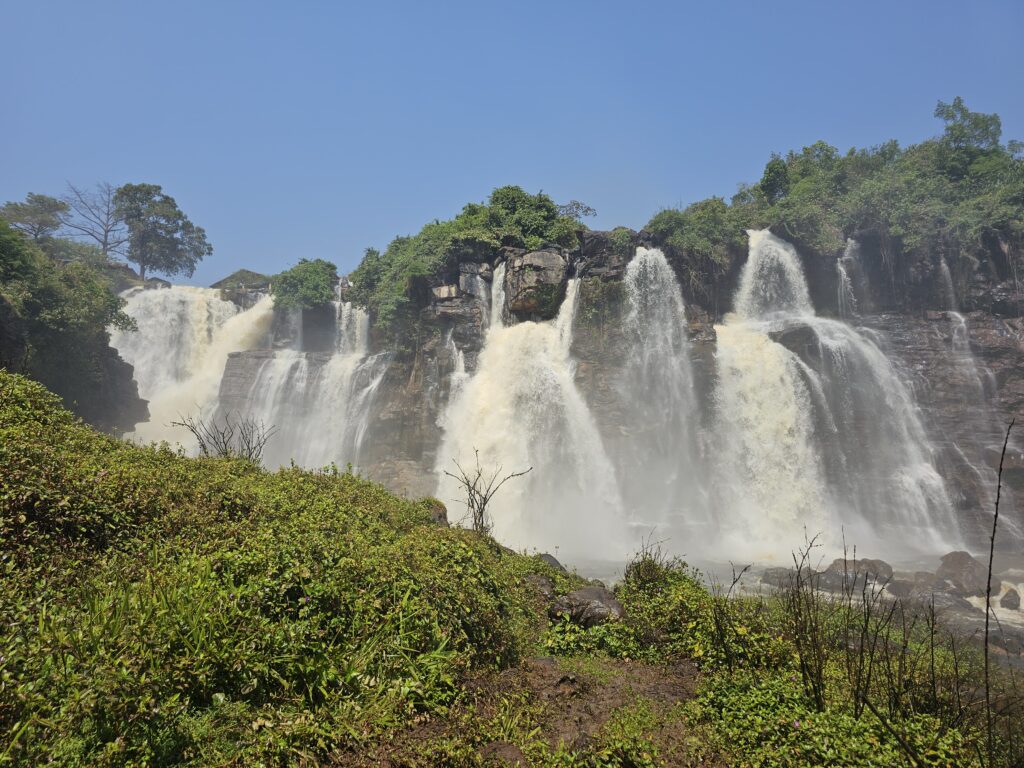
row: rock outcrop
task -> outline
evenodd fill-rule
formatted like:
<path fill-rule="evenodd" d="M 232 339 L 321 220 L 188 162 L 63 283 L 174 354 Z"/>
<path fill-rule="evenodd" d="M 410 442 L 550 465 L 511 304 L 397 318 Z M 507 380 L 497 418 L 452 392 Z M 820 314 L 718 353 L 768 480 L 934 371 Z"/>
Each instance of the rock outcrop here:
<path fill-rule="evenodd" d="M 557 313 L 565 292 L 568 273 L 569 255 L 562 249 L 548 249 L 512 255 L 506 263 L 505 284 L 508 310 L 519 319 L 545 320 L 553 318 Z"/>
<path fill-rule="evenodd" d="M 593 586 L 581 588 L 558 598 L 549 610 L 549 616 L 554 619 L 564 616 L 573 622 L 587 628 L 615 620 L 620 620 L 625 616 L 624 608 L 610 591 L 602 587 Z"/>

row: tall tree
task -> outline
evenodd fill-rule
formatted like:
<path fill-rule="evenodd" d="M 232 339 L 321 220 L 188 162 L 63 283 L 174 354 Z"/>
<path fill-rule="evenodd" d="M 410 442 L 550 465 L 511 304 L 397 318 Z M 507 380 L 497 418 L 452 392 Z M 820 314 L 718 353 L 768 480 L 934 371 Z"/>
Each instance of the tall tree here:
<path fill-rule="evenodd" d="M 62 225 L 62 217 L 68 210 L 68 205 L 61 200 L 45 195 L 29 193 L 24 202 L 9 202 L 0 208 L 0 216 L 13 227 L 23 232 L 37 243 L 53 235 Z"/>
<path fill-rule="evenodd" d="M 68 182 L 68 191 L 62 199 L 69 209 L 63 216 L 63 223 L 74 235 L 93 240 L 104 256 L 120 252 L 128 239 L 125 223 L 115 203 L 116 188 L 106 182 L 101 182 L 93 189 L 80 188 Z"/>
<path fill-rule="evenodd" d="M 149 269 L 169 276 L 180 274 L 191 276 L 198 262 L 212 253 L 212 248 L 206 240 L 205 231 L 192 223 L 180 209 L 173 198 L 163 193 L 160 185 L 146 184 L 126 184 L 117 189 L 114 196 L 115 213 L 124 221 L 127 231 L 127 259 L 138 266 L 140 275 L 144 280 Z"/>

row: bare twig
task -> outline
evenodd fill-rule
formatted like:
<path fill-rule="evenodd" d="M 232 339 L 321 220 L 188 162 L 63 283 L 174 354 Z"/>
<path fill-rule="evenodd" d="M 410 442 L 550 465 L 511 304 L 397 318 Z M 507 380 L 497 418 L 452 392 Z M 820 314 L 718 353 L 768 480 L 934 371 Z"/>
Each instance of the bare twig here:
<path fill-rule="evenodd" d="M 532 471 L 532 467 L 525 470 L 511 473 L 500 478 L 503 469 L 500 465 L 489 477 L 485 475 L 485 470 L 480 466 L 479 450 L 474 448 L 475 468 L 465 469 L 456 459 L 451 460 L 457 469 L 458 475 L 445 470 L 445 475 L 454 479 L 466 494 L 466 503 L 473 530 L 482 533 L 490 533 L 490 524 L 486 513 L 487 507 L 494 495 L 507 481 L 524 475 Z"/>

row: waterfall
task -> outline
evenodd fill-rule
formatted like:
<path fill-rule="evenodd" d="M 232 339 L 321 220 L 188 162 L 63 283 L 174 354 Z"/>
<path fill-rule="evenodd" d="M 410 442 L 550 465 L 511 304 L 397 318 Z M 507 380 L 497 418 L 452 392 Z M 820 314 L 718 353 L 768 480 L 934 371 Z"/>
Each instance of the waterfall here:
<path fill-rule="evenodd" d="M 114 328 L 110 330 L 111 344 L 125 361 L 133 366 L 140 396 L 151 399 L 167 388 L 188 379 L 199 369 L 217 331 L 240 310 L 236 305 L 222 299 L 219 290 L 182 286 L 176 286 L 166 289 L 150 290 L 139 288 L 130 289 L 121 295 L 125 300 L 125 312 L 135 320 L 138 331 L 127 331 Z"/>
<path fill-rule="evenodd" d="M 723 506 L 721 526 L 726 538 L 724 551 L 755 559 L 781 555 L 802 543 L 804 526 L 813 533 L 824 528 L 827 493 L 823 461 L 815 439 L 813 403 L 797 356 L 756 327 L 732 318 L 716 329 L 718 337 L 716 358 L 718 367 L 717 407 L 719 436 L 718 494 Z"/>
<path fill-rule="evenodd" d="M 676 277 L 661 250 L 640 247 L 627 267 L 624 284 L 627 298 L 622 326 L 629 352 L 618 382 L 625 426 L 628 431 L 617 466 L 623 497 L 637 522 L 673 527 L 708 522 L 706 495 L 699 461 L 698 430 L 700 422 L 691 364 L 684 302 Z"/>
<path fill-rule="evenodd" d="M 845 246 L 843 255 L 836 260 L 837 282 L 837 306 L 840 318 L 849 319 L 856 317 L 864 306 L 868 304 L 869 295 L 867 279 L 860 255 L 860 244 L 852 238 L 848 238 Z"/>
<path fill-rule="evenodd" d="M 946 260 L 942 257 L 939 265 L 940 281 L 942 290 L 942 294 L 947 310 L 954 312 L 958 311 L 959 307 L 955 287 L 950 269 Z"/>
<path fill-rule="evenodd" d="M 167 289 L 131 291 L 126 296 L 125 312 L 135 320 L 138 327 L 136 331 L 111 330 L 111 343 L 126 361 L 132 364 L 141 395 L 149 401 L 150 421 L 138 425 L 127 437 L 145 442 L 162 440 L 183 445 L 188 450 L 195 450 L 195 445 L 187 430 L 170 424 L 186 416 L 209 418 L 215 409 L 220 382 L 230 353 L 254 348 L 266 339 L 272 317 L 272 300 L 266 296 L 250 309 L 241 312 L 233 303 L 222 300 L 217 290 L 178 286 Z"/>
<path fill-rule="evenodd" d="M 341 466 L 358 461 L 369 423 L 373 399 L 386 371 L 389 359 L 387 354 L 369 355 L 369 318 L 364 310 L 340 300 L 336 302 L 336 347 L 333 353 L 311 353 L 296 349 L 275 350 L 260 361 L 239 414 L 277 428 L 264 450 L 264 462 L 269 466 L 286 465 L 292 461 L 307 467 L 325 466 L 331 463 Z"/>
<path fill-rule="evenodd" d="M 766 231 L 750 232 L 750 255 L 742 273 L 735 311 L 717 328 L 719 381 L 717 411 L 723 463 L 719 468 L 719 479 L 731 527 L 765 533 L 751 537 L 762 548 L 785 552 L 802 540 L 804 526 L 811 535 L 822 531 L 830 545 L 838 545 L 843 529 L 851 540 L 876 547 L 933 549 L 948 546 L 959 539 L 953 508 L 935 466 L 932 446 L 923 427 L 915 399 L 888 358 L 872 338 L 839 321 L 815 316 L 799 259 L 794 247 Z"/>
<path fill-rule="evenodd" d="M 504 264 L 495 269 L 492 287 L 492 320 L 474 373 L 450 401 L 442 418 L 444 433 L 437 457 L 438 497 L 453 506 L 466 498 L 455 481 L 444 473 L 455 470 L 453 459 L 468 471 L 475 469 L 475 451 L 487 478 L 495 471 L 501 476 L 533 467 L 530 473 L 505 484 L 487 507 L 496 537 L 508 546 L 560 548 L 560 552 L 576 558 L 624 557 L 632 547 L 627 538 L 614 469 L 603 448 L 597 426 L 574 382 L 573 363 L 569 354 L 579 283 L 571 279 L 557 318 L 549 323 L 524 322 L 504 327 Z"/>
<path fill-rule="evenodd" d="M 449 400 L 455 398 L 464 386 L 469 377 L 466 371 L 464 352 L 458 348 L 453 338 L 453 331 L 451 328 L 446 335 L 445 343 L 445 347 L 448 352 L 452 366 L 452 371 L 450 376 L 449 391 Z"/>

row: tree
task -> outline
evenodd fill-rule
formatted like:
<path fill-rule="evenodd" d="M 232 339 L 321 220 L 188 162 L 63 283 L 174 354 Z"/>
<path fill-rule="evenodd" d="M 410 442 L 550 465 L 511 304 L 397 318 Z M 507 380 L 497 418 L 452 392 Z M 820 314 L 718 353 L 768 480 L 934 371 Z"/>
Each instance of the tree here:
<path fill-rule="evenodd" d="M 63 224 L 75 235 L 93 240 L 104 256 L 119 252 L 128 239 L 125 223 L 115 203 L 116 188 L 106 182 L 101 182 L 92 190 L 77 187 L 69 183 L 67 193 L 62 199 L 68 208 L 62 218 Z"/>
<path fill-rule="evenodd" d="M 946 123 L 942 141 L 954 149 L 968 149 L 989 150 L 998 148 L 1001 136 L 1001 121 L 999 115 L 974 112 L 968 110 L 961 96 L 957 96 L 952 103 L 938 102 L 933 115 Z"/>
<path fill-rule="evenodd" d="M 766 166 L 760 185 L 761 190 L 769 202 L 773 204 L 783 197 L 789 192 L 790 184 L 788 169 L 785 161 L 777 154 L 773 154 Z"/>
<path fill-rule="evenodd" d="M 579 222 L 585 217 L 589 217 L 596 216 L 597 212 L 594 208 L 578 200 L 570 200 L 567 204 L 557 206 L 558 216 L 567 217 Z"/>
<path fill-rule="evenodd" d="M 115 214 L 124 221 L 127 231 L 127 260 L 139 266 L 140 277 L 144 280 L 148 269 L 170 276 L 180 274 L 191 276 L 198 262 L 212 253 L 212 248 L 207 241 L 204 229 L 193 224 L 181 210 L 173 198 L 163 193 L 160 185 L 146 184 L 125 184 L 114 193 Z"/>
<path fill-rule="evenodd" d="M 334 264 L 322 259 L 311 260 L 301 259 L 297 265 L 275 277 L 272 282 L 272 289 L 275 307 L 301 309 L 311 308 L 328 304 L 335 298 L 335 286 L 338 280 L 337 269 Z"/>
<path fill-rule="evenodd" d="M 7 202 L 0 210 L 0 216 L 14 228 L 23 232 L 33 240 L 39 242 L 53 235 L 63 224 L 62 216 L 68 211 L 68 206 L 65 202 L 49 196 L 29 192 L 24 202 Z"/>

